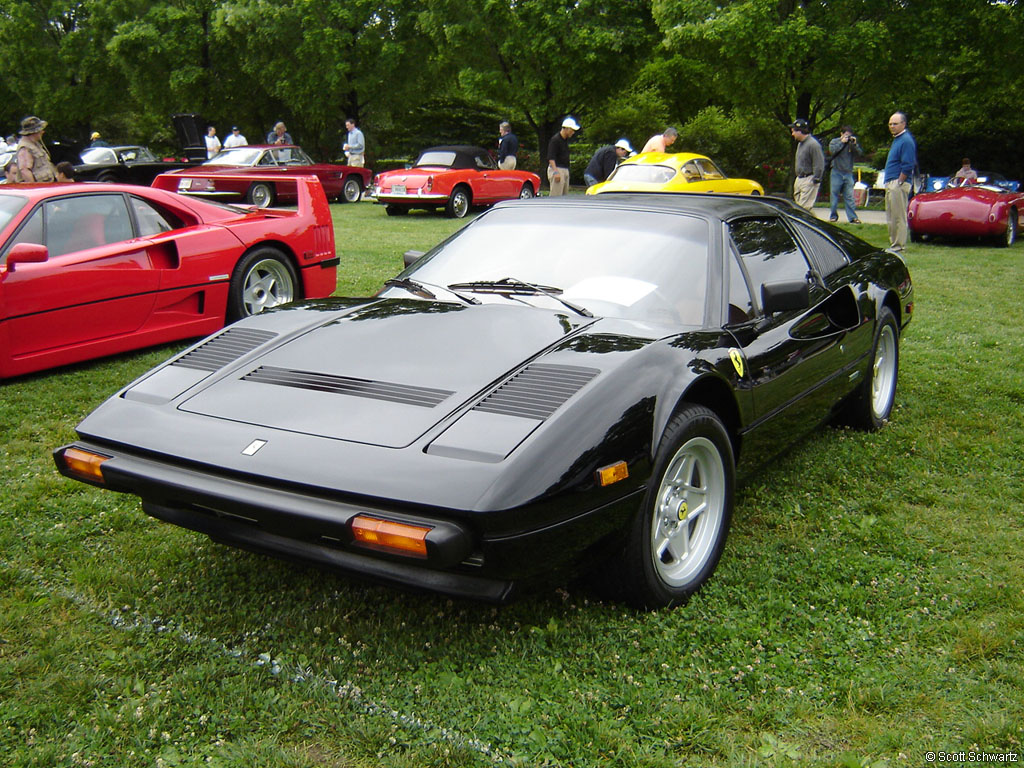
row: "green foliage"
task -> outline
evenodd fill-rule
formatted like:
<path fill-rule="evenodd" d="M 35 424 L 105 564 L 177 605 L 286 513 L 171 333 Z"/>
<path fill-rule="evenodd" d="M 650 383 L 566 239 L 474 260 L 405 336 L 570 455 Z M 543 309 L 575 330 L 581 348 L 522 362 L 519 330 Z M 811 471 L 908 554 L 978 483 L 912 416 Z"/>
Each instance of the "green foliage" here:
<path fill-rule="evenodd" d="M 701 153 L 712 157 L 727 175 L 754 179 L 761 182 L 767 192 L 782 190 L 785 174 L 780 171 L 787 165 L 791 148 L 790 136 L 774 120 L 755 114 L 726 114 L 718 107 L 709 107 L 702 111 L 681 128 L 679 138 L 672 149 Z"/>

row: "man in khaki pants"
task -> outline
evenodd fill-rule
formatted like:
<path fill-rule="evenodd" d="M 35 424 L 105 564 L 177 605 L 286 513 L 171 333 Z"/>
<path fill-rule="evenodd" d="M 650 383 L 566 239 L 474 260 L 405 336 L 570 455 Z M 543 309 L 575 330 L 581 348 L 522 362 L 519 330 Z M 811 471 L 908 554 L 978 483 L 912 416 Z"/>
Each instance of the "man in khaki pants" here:
<path fill-rule="evenodd" d="M 808 120 L 801 118 L 790 124 L 791 135 L 798 143 L 795 166 L 796 177 L 793 193 L 795 203 L 809 211 L 815 203 L 824 172 L 824 154 L 820 144 L 811 134 Z"/>
<path fill-rule="evenodd" d="M 888 126 L 893 138 L 887 157 L 884 174 L 885 196 L 885 208 L 891 250 L 902 251 L 905 247 L 908 236 L 908 219 L 907 215 L 911 183 L 916 165 L 916 142 L 907 127 L 907 118 L 903 112 L 895 112 L 889 119 Z"/>

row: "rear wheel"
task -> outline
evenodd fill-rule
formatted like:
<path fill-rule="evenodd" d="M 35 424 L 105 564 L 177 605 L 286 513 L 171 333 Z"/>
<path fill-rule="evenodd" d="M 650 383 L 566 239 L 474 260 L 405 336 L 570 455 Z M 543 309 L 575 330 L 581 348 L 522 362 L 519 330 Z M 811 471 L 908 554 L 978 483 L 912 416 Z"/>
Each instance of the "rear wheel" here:
<path fill-rule="evenodd" d="M 870 431 L 880 429 L 889 419 L 894 403 L 899 365 L 898 325 L 891 310 L 882 306 L 877 317 L 875 336 L 868 378 L 859 387 L 847 410 L 846 421 L 853 427 Z"/>
<path fill-rule="evenodd" d="M 249 252 L 236 265 L 230 281 L 228 305 L 228 320 L 232 321 L 259 313 L 267 309 L 302 298 L 296 271 L 287 256 L 276 248 L 265 246 Z"/>
<path fill-rule="evenodd" d="M 389 216 L 395 216 L 404 215 L 408 213 L 409 209 L 404 206 L 390 204 L 385 205 L 386 214 Z"/>
<path fill-rule="evenodd" d="M 341 194 L 339 197 L 339 202 L 346 202 L 351 203 L 358 202 L 362 194 L 362 185 L 358 177 L 354 176 L 348 176 L 344 182 Z"/>
<path fill-rule="evenodd" d="M 523 185 L 518 198 L 523 199 L 529 199 L 535 197 L 535 192 L 532 185 L 528 183 Z"/>
<path fill-rule="evenodd" d="M 118 178 L 116 174 L 110 171 L 104 171 L 98 175 L 96 181 L 104 183 L 114 183 L 118 182 Z"/>
<path fill-rule="evenodd" d="M 447 216 L 454 218 L 463 218 L 468 214 L 471 204 L 471 198 L 469 190 L 464 186 L 458 186 L 452 192 L 445 208 Z"/>
<path fill-rule="evenodd" d="M 685 601 L 711 577 L 722 554 L 731 520 L 735 471 L 731 441 L 723 424 L 716 414 L 704 406 L 686 405 L 670 422 L 662 438 L 645 498 L 631 524 L 627 545 L 619 564 L 626 600 L 638 607 L 648 609 L 672 606 Z"/>
<path fill-rule="evenodd" d="M 247 197 L 249 203 L 260 208 L 266 208 L 272 206 L 275 201 L 275 192 L 272 184 L 259 182 L 252 185 L 249 190 Z"/>

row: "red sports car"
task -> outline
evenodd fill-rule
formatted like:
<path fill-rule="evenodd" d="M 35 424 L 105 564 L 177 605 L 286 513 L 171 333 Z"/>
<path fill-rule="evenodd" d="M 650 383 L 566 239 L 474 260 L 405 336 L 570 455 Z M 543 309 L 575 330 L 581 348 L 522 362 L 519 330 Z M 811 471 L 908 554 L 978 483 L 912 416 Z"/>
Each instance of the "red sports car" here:
<path fill-rule="evenodd" d="M 316 178 L 294 178 L 293 195 L 297 187 L 298 209 L 265 211 L 231 206 L 181 196 L 164 189 L 118 184 L 18 184 L 0 188 L 0 379 L 174 340 L 207 335 L 229 322 L 294 299 L 328 297 L 336 288 L 337 263 L 329 205 Z M 178 179 L 161 176 L 153 184 L 176 187 Z"/>
<path fill-rule="evenodd" d="M 541 178 L 532 172 L 499 170 L 490 153 L 479 147 L 455 145 L 432 147 L 423 151 L 411 168 L 394 170 L 379 174 L 374 180 L 370 194 L 380 203 L 385 204 L 388 215 L 403 214 L 414 208 L 432 209 L 443 207 L 449 217 L 463 218 L 473 205 L 489 205 L 502 200 L 533 197 L 538 193 Z"/>
<path fill-rule="evenodd" d="M 373 175 L 370 169 L 343 165 L 316 163 L 299 147 L 294 145 L 250 145 L 223 150 L 210 160 L 197 167 L 174 172 L 181 177 L 177 191 L 186 194 L 213 198 L 225 201 L 244 201 L 262 208 L 281 203 L 294 203 L 294 185 L 276 183 L 274 177 L 293 178 L 297 176 L 315 175 L 319 179 L 328 200 L 342 202 L 357 202 Z"/>
<path fill-rule="evenodd" d="M 950 185 L 937 192 L 919 194 L 911 199 L 908 214 L 908 223 L 912 239 L 917 240 L 932 236 L 962 238 L 993 237 L 1003 246 L 1011 246 L 1016 240 L 1020 225 L 1020 216 L 1024 208 L 1024 193 L 1011 191 L 996 185 L 971 183 L 954 186 Z"/>

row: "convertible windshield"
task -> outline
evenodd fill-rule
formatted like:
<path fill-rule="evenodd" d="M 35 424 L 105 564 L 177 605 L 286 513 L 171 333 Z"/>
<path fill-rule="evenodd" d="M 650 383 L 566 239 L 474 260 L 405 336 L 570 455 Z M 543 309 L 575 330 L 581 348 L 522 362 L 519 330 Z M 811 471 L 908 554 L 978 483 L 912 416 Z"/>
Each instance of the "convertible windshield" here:
<path fill-rule="evenodd" d="M 526 301 L 535 306 L 564 308 L 563 300 L 601 316 L 697 326 L 703 323 L 708 272 L 708 223 L 693 216 L 594 207 L 555 208 L 519 206 L 490 212 L 433 250 L 404 274 L 419 282 L 450 286 L 464 293 L 475 293 L 484 300 Z M 545 291 L 512 290 L 512 286 L 526 284 L 543 287 Z"/>
<path fill-rule="evenodd" d="M 654 165 L 622 164 L 616 168 L 609 180 L 646 183 L 661 184 L 667 183 L 676 174 L 676 170 L 668 166 Z"/>

